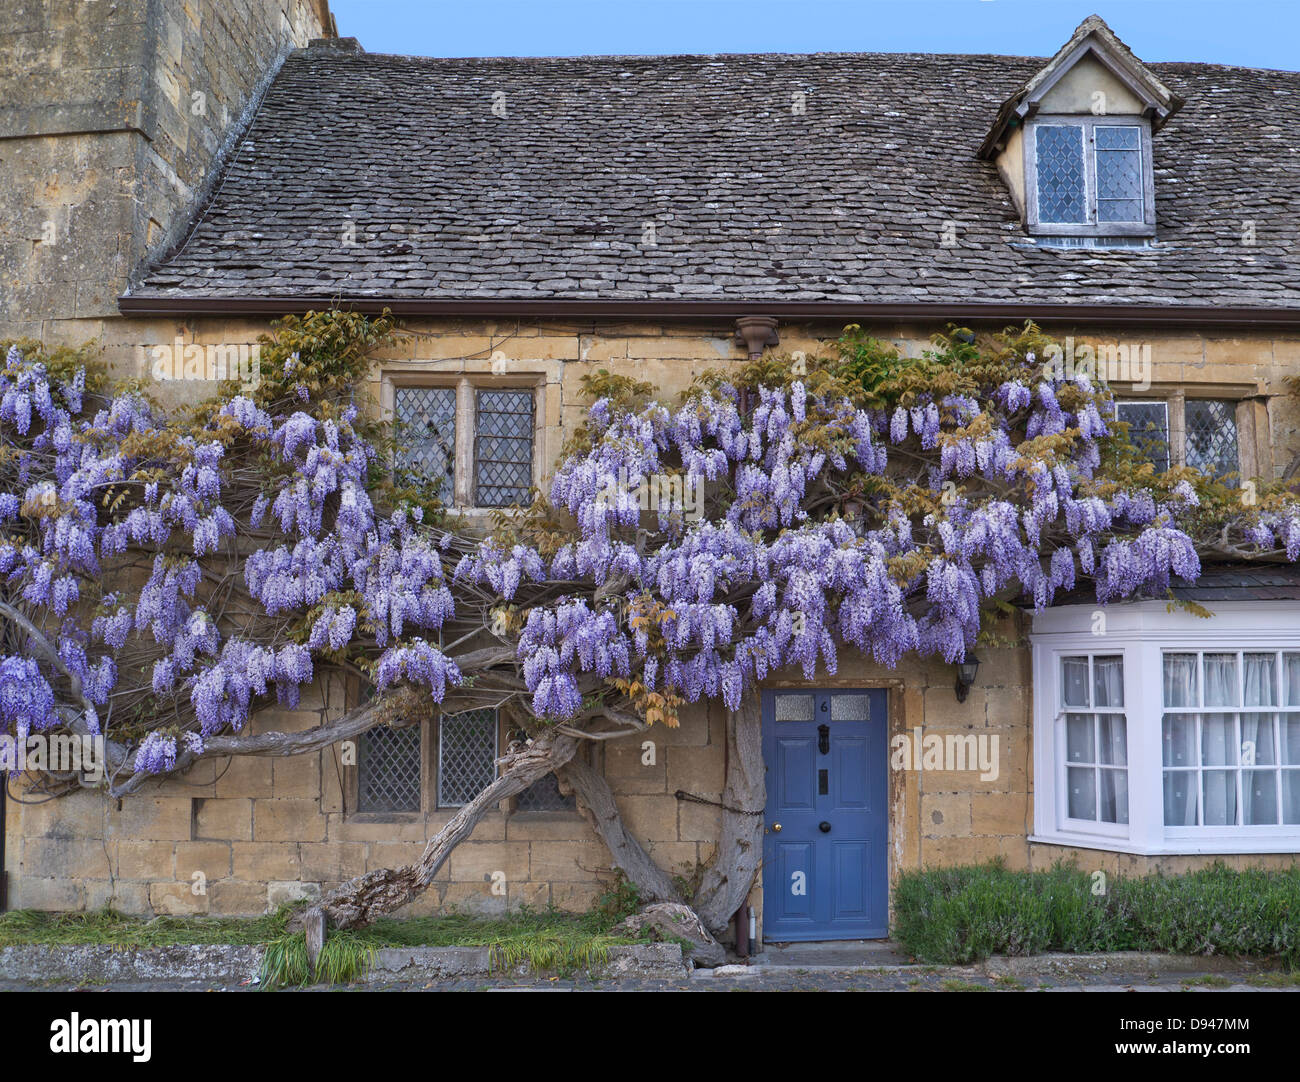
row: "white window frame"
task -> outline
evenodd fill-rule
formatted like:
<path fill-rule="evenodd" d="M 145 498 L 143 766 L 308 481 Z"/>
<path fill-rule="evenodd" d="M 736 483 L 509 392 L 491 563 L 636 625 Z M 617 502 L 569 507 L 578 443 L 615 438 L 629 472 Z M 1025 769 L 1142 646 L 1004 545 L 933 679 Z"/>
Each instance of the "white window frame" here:
<path fill-rule="evenodd" d="M 1245 765 L 1241 764 L 1240 739 L 1235 764 L 1209 765 L 1201 763 L 1201 745 L 1204 715 L 1228 714 L 1237 716 L 1236 726 L 1239 734 L 1242 714 L 1300 715 L 1300 706 L 1249 707 L 1244 705 L 1244 655 L 1252 653 L 1274 653 L 1280 655 L 1297 651 L 1257 644 L 1253 647 L 1229 644 L 1218 648 L 1203 647 L 1197 650 L 1170 648 L 1162 649 L 1162 655 L 1179 653 L 1194 654 L 1197 659 L 1197 676 L 1198 698 L 1204 698 L 1204 678 L 1203 659 L 1205 654 L 1229 654 L 1237 657 L 1238 703 L 1234 706 L 1219 706 L 1163 707 L 1162 728 L 1163 734 L 1163 715 L 1173 714 L 1197 718 L 1197 762 L 1183 772 L 1196 776 L 1198 788 L 1198 819 L 1204 819 L 1204 807 L 1199 794 L 1200 778 L 1206 771 L 1229 772 L 1236 777 L 1236 808 L 1239 815 L 1244 811 L 1243 788 L 1245 771 L 1269 770 L 1277 775 L 1280 782 L 1284 768 L 1281 763 L 1281 741 L 1275 742 L 1275 753 L 1280 763 L 1271 765 Z M 1300 824 L 1280 824 L 1166 826 L 1166 834 L 1172 838 L 1231 838 L 1246 831 L 1258 833 L 1262 836 L 1295 837 L 1300 831 Z M 1282 790 L 1280 784 L 1277 796 L 1280 814 L 1283 803 Z M 1277 675 L 1280 690 L 1284 674 L 1279 664 Z"/>
<path fill-rule="evenodd" d="M 1033 657 L 1034 831 L 1029 841 L 1147 855 L 1190 855 L 1300 853 L 1300 825 L 1221 827 L 1165 827 L 1164 822 L 1162 725 L 1164 653 L 1300 651 L 1300 600 L 1214 602 L 1209 620 L 1181 609 L 1170 612 L 1168 602 L 1162 600 L 1097 606 L 1060 606 L 1035 615 L 1030 639 Z M 1064 726 L 1060 682 L 1061 658 L 1082 655 L 1123 655 L 1128 768 L 1129 824 L 1116 831 L 1098 831 L 1097 826 L 1114 827 L 1064 817 Z"/>
<path fill-rule="evenodd" d="M 1096 771 L 1116 768 L 1098 765 L 1097 727 L 1096 716 L 1102 713 L 1124 716 L 1127 737 L 1130 722 L 1129 718 L 1127 673 L 1125 669 L 1124 706 L 1119 709 L 1112 708 L 1100 709 L 1093 705 L 1084 707 L 1067 705 L 1064 700 L 1064 682 L 1060 675 L 1063 660 L 1068 657 L 1086 657 L 1089 664 L 1088 688 L 1090 705 L 1095 695 L 1094 678 L 1095 658 L 1116 656 L 1116 652 L 1104 648 L 1104 644 L 1093 643 L 1093 649 L 1076 653 L 1060 653 L 1057 657 L 1057 669 L 1054 742 L 1062 750 L 1056 765 L 1057 800 L 1056 819 L 1072 832 L 1115 838 L 1127 838 L 1128 824 L 1106 822 L 1099 819 L 1087 820 L 1070 817 L 1068 810 L 1068 771 L 1071 766 L 1087 766 Z M 1094 749 L 1093 762 L 1089 764 L 1071 763 L 1067 757 L 1067 714 L 1083 714 L 1094 720 Z M 1126 763 L 1123 773 L 1128 774 L 1132 767 Z M 1132 787 L 1130 778 L 1128 786 L 1130 803 Z"/>
<path fill-rule="evenodd" d="M 1143 116 L 1122 114 L 1108 115 L 1041 114 L 1026 123 L 1024 140 L 1025 211 L 1027 229 L 1031 234 L 1050 236 L 1154 236 L 1156 227 L 1150 121 Z M 1085 222 L 1040 222 L 1039 211 L 1037 157 L 1037 134 L 1042 127 L 1081 127 L 1083 143 Z M 1139 130 L 1143 212 L 1142 221 L 1120 222 L 1102 222 L 1098 220 L 1096 166 L 1095 127 L 1133 127 Z"/>

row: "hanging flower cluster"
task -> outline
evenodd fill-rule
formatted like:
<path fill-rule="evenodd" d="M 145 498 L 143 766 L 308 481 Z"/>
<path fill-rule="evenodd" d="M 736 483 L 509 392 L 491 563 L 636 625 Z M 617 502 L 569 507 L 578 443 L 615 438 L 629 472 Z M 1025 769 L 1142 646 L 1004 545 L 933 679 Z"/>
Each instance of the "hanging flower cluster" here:
<path fill-rule="evenodd" d="M 570 522 L 551 544 L 522 526 L 479 540 L 457 538 L 428 522 L 419 504 L 374 499 L 379 457 L 353 407 L 315 410 L 301 381 L 277 398 L 234 395 L 197 423 L 179 424 L 130 391 L 105 400 L 87 392 L 83 373 L 59 377 L 11 349 L 0 374 L 1 568 L 7 601 L 40 628 L 58 656 L 0 655 L 0 728 L 21 733 L 62 723 L 59 704 L 82 714 L 93 732 L 117 724 L 119 701 L 152 706 L 153 727 L 132 726 L 136 770 L 166 772 L 216 734 L 236 732 L 271 698 L 293 708 L 308 684 L 343 659 L 366 666 L 379 690 L 414 684 L 438 702 L 476 677 L 443 642 L 448 625 L 508 606 L 520 614 L 512 632 L 490 631 L 514 646 L 520 691 L 538 719 L 574 719 L 594 691 L 634 681 L 655 694 L 738 706 L 759 680 L 783 666 L 834 672 L 845 647 L 892 667 L 910 652 L 957 661 L 973 646 L 990 604 L 1017 597 L 1040 610 L 1091 578 L 1100 603 L 1163 590 L 1200 574 L 1198 543 L 1187 523 L 1210 512 L 1188 479 L 1156 483 L 1148 473 L 1118 479 L 1101 467 L 1113 437 L 1105 398 L 1086 382 L 1041 379 L 1031 358 L 977 389 L 913 390 L 884 404 L 827 380 L 784 377 L 758 383 L 700 382 L 677 407 L 602 397 L 588 411 L 588 443 L 557 466 L 549 503 Z M 1300 504 L 1274 499 L 1227 522 L 1241 553 L 1277 552 L 1300 561 Z M 69 675 L 81 688 L 76 702 L 60 700 Z"/>

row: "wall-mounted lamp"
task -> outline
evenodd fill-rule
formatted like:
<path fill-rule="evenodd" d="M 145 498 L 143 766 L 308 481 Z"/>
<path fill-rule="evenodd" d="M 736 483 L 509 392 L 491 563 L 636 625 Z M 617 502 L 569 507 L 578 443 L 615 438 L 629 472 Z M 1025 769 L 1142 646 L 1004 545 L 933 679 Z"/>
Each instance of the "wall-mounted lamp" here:
<path fill-rule="evenodd" d="M 976 679 L 980 662 L 973 654 L 967 654 L 956 666 L 956 677 L 955 692 L 958 702 L 966 701 L 968 691 Z"/>

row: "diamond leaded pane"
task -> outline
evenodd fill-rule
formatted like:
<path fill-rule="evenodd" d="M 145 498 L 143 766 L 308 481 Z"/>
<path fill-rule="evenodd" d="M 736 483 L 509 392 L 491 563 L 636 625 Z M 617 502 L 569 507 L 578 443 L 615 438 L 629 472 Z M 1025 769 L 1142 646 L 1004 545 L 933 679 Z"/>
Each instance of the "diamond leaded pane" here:
<path fill-rule="evenodd" d="M 531 390 L 484 390 L 477 391 L 477 424 L 475 461 L 476 481 L 476 507 L 503 507 L 526 502 L 532 481 L 533 437 L 533 394 Z"/>
<path fill-rule="evenodd" d="M 1228 401 L 1188 399 L 1185 406 L 1186 442 L 1186 464 L 1207 474 L 1217 477 L 1238 473 L 1239 468 L 1235 402 Z"/>
<path fill-rule="evenodd" d="M 421 730 L 419 724 L 400 729 L 379 726 L 364 733 L 359 743 L 358 766 L 358 810 L 362 812 L 419 812 L 421 805 Z"/>
<path fill-rule="evenodd" d="M 1047 125 L 1036 128 L 1036 166 L 1038 193 L 1039 221 L 1046 223 L 1083 223 L 1087 221 L 1083 148 L 1083 127 L 1074 125 Z"/>
<path fill-rule="evenodd" d="M 1098 220 L 1104 222 L 1139 222 L 1143 220 L 1143 194 L 1140 128 L 1128 126 L 1098 126 L 1094 130 L 1096 152 Z"/>
<path fill-rule="evenodd" d="M 1117 402 L 1116 407 L 1117 419 L 1130 425 L 1128 433 L 1130 441 L 1146 459 L 1152 463 L 1159 473 L 1169 470 L 1169 434 L 1167 404 L 1163 402 Z"/>
<path fill-rule="evenodd" d="M 439 497 L 443 504 L 450 505 L 453 499 L 453 486 L 456 408 L 456 392 L 455 388 L 399 387 L 395 389 L 395 412 L 398 423 L 399 439 L 398 462 L 401 467 L 423 475 L 439 483 Z"/>
<path fill-rule="evenodd" d="M 440 717 L 438 747 L 438 805 L 444 807 L 457 807 L 468 803 L 495 779 L 497 750 L 497 712 L 489 708 Z"/>
<path fill-rule="evenodd" d="M 560 793 L 557 779 L 554 774 L 546 774 L 517 796 L 516 810 L 524 812 L 570 810 L 576 806 L 572 793 L 566 797 Z"/>

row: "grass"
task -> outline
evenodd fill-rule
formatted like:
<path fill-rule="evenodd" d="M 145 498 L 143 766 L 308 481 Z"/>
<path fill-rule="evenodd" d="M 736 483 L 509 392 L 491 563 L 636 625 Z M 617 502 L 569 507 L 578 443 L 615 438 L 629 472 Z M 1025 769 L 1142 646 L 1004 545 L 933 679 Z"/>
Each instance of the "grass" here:
<path fill-rule="evenodd" d="M 1249 975 L 1246 979 L 1246 983 L 1252 986 L 1268 988 L 1300 987 L 1300 972 L 1284 973 L 1271 972 L 1269 973 Z"/>
<path fill-rule="evenodd" d="M 362 930 L 330 931 L 317 962 L 316 980 L 326 983 L 342 983 L 360 978 L 380 947 L 487 946 L 493 970 L 504 971 L 525 963 L 535 971 L 549 970 L 567 974 L 607 962 L 611 946 L 638 941 L 611 933 L 616 914 L 597 912 L 581 914 L 523 909 L 498 917 L 481 917 L 455 912 L 444 915 L 403 920 L 383 919 Z M 294 910 L 287 908 L 257 919 L 158 917 L 147 921 L 106 910 L 90 913 L 54 914 L 27 910 L 0 914 L 0 947 L 24 944 L 65 945 L 99 944 L 122 948 L 194 944 L 265 945 L 260 982 L 265 989 L 306 984 L 311 979 L 304 933 L 289 933 L 287 923 Z"/>
<path fill-rule="evenodd" d="M 954 992 L 984 992 L 990 990 L 985 986 L 980 984 L 964 981 L 957 979 L 943 979 L 940 986 L 943 991 Z"/>
<path fill-rule="evenodd" d="M 1060 864 L 1044 872 L 1013 872 L 995 863 L 903 874 L 895 892 L 895 937 L 910 954 L 928 964 L 969 964 L 994 954 L 1027 955 L 1050 951 L 1089 953 L 1127 950 L 1281 958 L 1290 969 L 1300 966 L 1300 867 L 1280 871 L 1234 870 L 1220 864 L 1180 876 L 1112 877 L 1105 895 L 1093 895 L 1091 875 L 1071 865 Z"/>
<path fill-rule="evenodd" d="M 1224 988 L 1232 986 L 1235 982 L 1231 979 L 1220 975 L 1202 975 L 1181 980 L 1182 987 L 1197 987 Z"/>
<path fill-rule="evenodd" d="M 123 948 L 199 944 L 256 945 L 283 934 L 288 912 L 272 914 L 254 919 L 162 916 L 146 921 L 107 909 L 84 913 L 48 913 L 31 910 L 18 910 L 0 914 L 0 947 L 31 944 L 48 945 L 104 945 Z"/>

